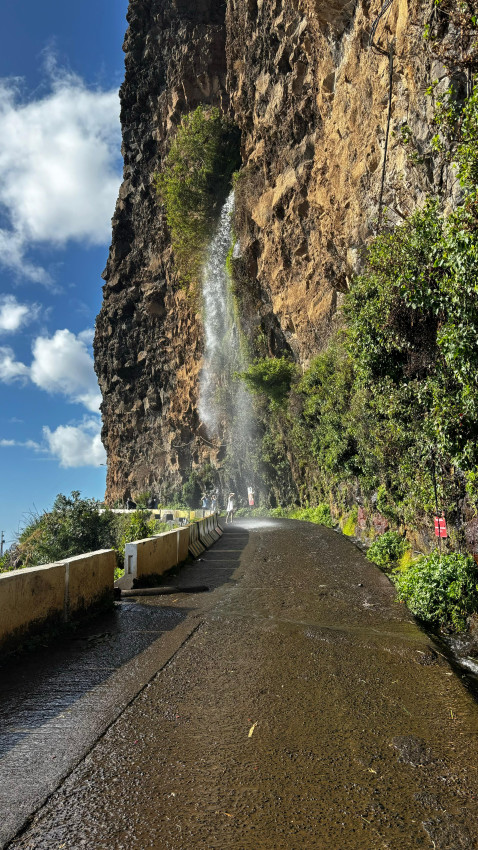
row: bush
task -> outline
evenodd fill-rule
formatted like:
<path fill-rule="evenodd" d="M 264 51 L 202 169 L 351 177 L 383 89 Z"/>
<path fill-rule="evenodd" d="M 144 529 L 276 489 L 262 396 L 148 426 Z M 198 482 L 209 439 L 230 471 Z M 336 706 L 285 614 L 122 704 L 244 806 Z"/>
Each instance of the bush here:
<path fill-rule="evenodd" d="M 392 531 L 388 531 L 378 537 L 370 547 L 367 553 L 367 558 L 381 568 L 386 569 L 396 564 L 401 560 L 408 548 L 406 542 L 399 533 Z"/>
<path fill-rule="evenodd" d="M 303 520 L 322 525 L 330 528 L 334 526 L 334 523 L 331 515 L 330 508 L 327 504 L 321 504 L 314 508 L 302 508 L 292 511 L 289 515 L 292 519 Z"/>
<path fill-rule="evenodd" d="M 22 531 L 16 544 L 7 551 L 0 562 L 0 572 L 18 567 L 29 567 L 50 563 L 101 549 L 113 548 L 117 553 L 118 565 L 122 565 L 125 543 L 145 538 L 169 529 L 169 526 L 152 518 L 150 512 L 140 509 L 131 514 L 115 514 L 108 510 L 98 512 L 101 504 L 94 499 L 82 499 L 78 491 L 73 491 L 70 496 L 59 494 L 55 500 L 52 510 L 34 518 Z"/>
<path fill-rule="evenodd" d="M 455 553 L 442 555 L 435 553 L 427 557 L 421 557 L 412 563 L 406 571 L 397 573 L 395 580 L 400 600 L 406 603 L 413 614 L 421 620 L 432 625 L 462 631 L 466 629 L 467 619 L 470 615 L 478 611 L 478 566 L 472 556 Z"/>
<path fill-rule="evenodd" d="M 59 494 L 55 500 L 52 510 L 34 518 L 21 533 L 14 553 L 22 566 L 27 567 L 48 563 L 104 548 L 111 548 L 114 543 L 114 516 L 109 510 L 99 514 L 99 503 L 94 499 L 81 499 L 79 491 L 72 491 L 70 496 Z"/>
<path fill-rule="evenodd" d="M 273 518 L 285 518 L 289 516 L 289 514 L 288 510 L 282 507 L 277 507 L 269 510 L 269 515 Z"/>
<path fill-rule="evenodd" d="M 181 280 L 187 284 L 196 283 L 199 279 L 206 249 L 221 208 L 231 187 L 232 174 L 240 166 L 240 131 L 218 108 L 200 106 L 184 117 L 165 160 L 163 172 L 156 177 L 159 197 L 166 206 L 166 215 L 177 267 Z"/>
<path fill-rule="evenodd" d="M 113 548 L 116 550 L 120 564 L 122 564 L 126 543 L 144 539 L 170 529 L 167 523 L 162 523 L 151 516 L 150 511 L 138 509 L 131 514 L 120 514 L 115 516 L 114 525 L 115 523 Z"/>
<path fill-rule="evenodd" d="M 182 484 L 182 499 L 189 509 L 196 509 L 200 505 L 202 490 L 196 471 L 192 471 L 188 479 Z"/>
<path fill-rule="evenodd" d="M 346 518 L 342 530 L 343 534 L 350 537 L 355 536 L 357 526 L 358 514 L 358 507 L 354 506 Z"/>
<path fill-rule="evenodd" d="M 329 347 L 314 359 L 298 384 L 297 391 L 302 404 L 302 420 L 310 432 L 310 451 L 321 467 L 328 472 L 340 472 L 341 477 L 346 477 L 347 473 L 356 474 L 358 470 L 357 461 L 357 422 L 354 414 L 352 396 L 354 385 L 354 365 L 344 348 L 342 339 L 332 341 Z"/>
<path fill-rule="evenodd" d="M 278 406 L 283 405 L 290 391 L 292 380 L 296 373 L 296 365 L 284 357 L 279 358 L 272 358 L 258 359 L 244 372 L 238 376 L 246 382 L 247 386 L 254 393 L 265 397 L 274 405 Z"/>

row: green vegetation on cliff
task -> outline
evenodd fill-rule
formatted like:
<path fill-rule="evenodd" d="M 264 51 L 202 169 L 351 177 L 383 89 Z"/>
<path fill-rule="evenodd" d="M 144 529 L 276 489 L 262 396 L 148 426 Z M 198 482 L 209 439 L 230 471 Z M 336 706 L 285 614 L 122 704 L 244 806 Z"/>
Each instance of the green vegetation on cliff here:
<path fill-rule="evenodd" d="M 404 555 L 408 548 L 406 541 L 399 533 L 392 531 L 388 531 L 378 537 L 370 547 L 367 553 L 367 558 L 374 563 L 383 569 L 387 570 L 397 565 Z"/>
<path fill-rule="evenodd" d="M 245 382 L 250 390 L 256 394 L 266 396 L 273 406 L 280 406 L 285 402 L 291 387 L 291 382 L 297 371 L 296 366 L 284 356 L 280 358 L 258 359 L 243 372 L 239 375 Z"/>
<path fill-rule="evenodd" d="M 238 129 L 218 108 L 198 106 L 196 110 L 184 116 L 164 163 L 162 172 L 156 176 L 158 194 L 165 207 L 177 269 L 181 280 L 186 285 L 195 284 L 199 277 L 206 249 L 223 203 L 231 187 L 232 175 L 240 165 L 240 134 Z"/>
<path fill-rule="evenodd" d="M 342 327 L 324 351 L 312 361 L 304 376 L 279 385 L 281 405 L 271 406 L 275 390 L 263 377 L 281 373 L 283 359 L 263 360 L 244 376 L 264 400 L 257 410 L 264 424 L 263 459 L 270 489 L 282 494 L 287 484 L 282 468 L 268 463 L 272 447 L 290 463 L 300 501 L 313 504 L 330 499 L 345 515 L 358 492 L 370 511 L 378 510 L 393 523 L 418 527 L 427 525 L 436 509 L 445 510 L 452 529 L 451 546 L 464 546 L 460 525 L 466 491 L 468 510 L 478 507 L 478 295 L 478 97 L 477 88 L 464 104 L 453 101 L 453 91 L 447 97 L 454 105 L 436 116 L 438 136 L 445 139 L 463 189 L 461 203 L 448 216 L 442 211 L 439 197 L 430 199 L 400 226 L 379 235 L 371 243 L 362 274 L 355 280 L 345 300 Z M 454 120 L 452 141 L 449 121 Z"/>

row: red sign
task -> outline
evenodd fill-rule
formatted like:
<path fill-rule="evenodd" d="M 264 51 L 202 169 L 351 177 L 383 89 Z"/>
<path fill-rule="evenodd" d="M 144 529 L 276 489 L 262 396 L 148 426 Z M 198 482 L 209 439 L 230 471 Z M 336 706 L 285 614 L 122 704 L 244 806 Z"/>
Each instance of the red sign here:
<path fill-rule="evenodd" d="M 447 538 L 447 531 L 445 518 L 441 517 L 436 517 L 435 515 L 434 519 L 435 531 L 435 535 L 440 538 Z"/>

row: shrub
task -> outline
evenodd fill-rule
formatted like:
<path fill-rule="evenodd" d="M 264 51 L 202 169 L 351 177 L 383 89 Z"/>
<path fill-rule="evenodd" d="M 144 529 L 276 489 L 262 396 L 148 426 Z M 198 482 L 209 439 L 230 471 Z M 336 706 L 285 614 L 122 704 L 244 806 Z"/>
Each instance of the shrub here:
<path fill-rule="evenodd" d="M 410 549 L 406 549 L 403 554 L 398 561 L 397 570 L 405 571 L 410 567 L 414 560 L 412 551 Z"/>
<path fill-rule="evenodd" d="M 70 497 L 60 494 L 56 497 L 52 510 L 34 518 L 21 532 L 15 554 L 23 566 L 28 567 L 52 562 L 99 549 L 112 547 L 114 543 L 114 533 L 113 528 L 114 516 L 109 510 L 99 514 L 99 503 L 94 499 L 81 499 L 79 491 L 72 491 Z"/>
<path fill-rule="evenodd" d="M 326 526 L 327 527 L 333 527 L 334 523 L 331 514 L 329 505 L 325 504 L 321 504 L 313 508 L 301 508 L 293 511 L 288 515 L 294 519 L 303 520 Z"/>
<path fill-rule="evenodd" d="M 354 367 L 353 362 L 344 349 L 342 339 L 332 341 L 329 347 L 314 359 L 298 384 L 297 391 L 302 403 L 302 419 L 311 432 L 310 449 L 314 457 L 325 470 L 332 472 L 340 471 L 342 477 L 358 472 L 357 445 L 357 423 L 354 419 L 352 396 L 354 380 Z"/>
<path fill-rule="evenodd" d="M 82 499 L 78 491 L 72 491 L 70 497 L 60 494 L 56 497 L 52 510 L 34 518 L 22 531 L 16 544 L 7 551 L 0 562 L 0 572 L 19 566 L 28 567 L 49 563 L 100 549 L 111 548 L 117 552 L 118 566 L 122 565 L 125 543 L 145 538 L 169 529 L 168 525 L 155 520 L 148 511 L 139 509 L 132 514 L 115 514 L 109 510 L 99 511 L 100 503 L 93 499 Z"/>
<path fill-rule="evenodd" d="M 408 569 L 397 574 L 395 579 L 399 597 L 417 618 L 431 625 L 463 631 L 467 624 L 467 618 L 478 610 L 478 566 L 472 556 L 455 553 L 442 555 L 435 553 L 427 557 L 421 557 L 412 563 Z"/>
<path fill-rule="evenodd" d="M 367 553 L 367 558 L 381 568 L 386 569 L 396 564 L 401 560 L 408 548 L 406 542 L 399 533 L 392 531 L 388 531 L 378 537 L 370 547 Z"/>
<path fill-rule="evenodd" d="M 202 490 L 196 472 L 192 471 L 188 479 L 182 484 L 182 499 L 187 506 L 191 509 L 199 508 Z"/>
<path fill-rule="evenodd" d="M 358 508 L 354 506 L 351 512 L 348 514 L 342 529 L 343 534 L 347 536 L 354 536 L 356 532 L 357 521 L 358 517 Z"/>
<path fill-rule="evenodd" d="M 257 395 L 265 396 L 274 406 L 281 406 L 285 401 L 290 390 L 292 380 L 296 373 L 296 365 L 284 357 L 279 358 L 272 358 L 258 359 L 244 372 L 238 376 L 244 380 L 251 391 Z"/>
<path fill-rule="evenodd" d="M 151 516 L 150 511 L 139 509 L 130 514 L 119 514 L 115 518 L 114 546 L 121 564 L 124 557 L 125 545 L 130 542 L 144 539 L 169 529 L 168 524 L 162 523 Z"/>
<path fill-rule="evenodd" d="M 285 508 L 281 507 L 277 507 L 269 510 L 269 515 L 274 518 L 285 518 L 289 516 L 289 512 Z"/>
<path fill-rule="evenodd" d="M 157 191 L 166 208 L 166 215 L 179 276 L 184 283 L 190 284 L 198 281 L 207 246 L 218 215 L 231 186 L 232 173 L 240 166 L 240 134 L 238 128 L 217 108 L 198 106 L 196 110 L 190 113 L 183 118 L 165 161 L 163 171 L 156 177 Z"/>

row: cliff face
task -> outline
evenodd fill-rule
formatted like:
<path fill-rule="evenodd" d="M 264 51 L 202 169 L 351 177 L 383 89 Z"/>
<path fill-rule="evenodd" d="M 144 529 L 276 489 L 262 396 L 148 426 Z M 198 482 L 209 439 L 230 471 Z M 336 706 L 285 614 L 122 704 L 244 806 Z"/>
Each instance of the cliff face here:
<path fill-rule="evenodd" d="M 201 364 L 202 330 L 199 316 L 177 284 L 164 214 L 155 196 L 154 177 L 181 117 L 202 102 L 217 105 L 232 116 L 242 131 L 243 172 L 237 187 L 236 229 L 246 283 L 240 299 L 251 345 L 265 338 L 269 354 L 288 349 L 302 365 L 324 345 L 352 273 L 360 267 L 361 251 L 377 227 L 390 89 L 389 58 L 367 48 L 371 25 L 381 9 L 377 0 L 227 0 L 131 0 L 126 41 L 126 78 L 121 93 L 125 173 L 113 222 L 113 242 L 105 274 L 104 303 L 98 319 L 95 347 L 96 365 L 103 397 L 104 442 L 108 453 L 107 500 L 150 489 L 164 495 L 166 486 L 177 485 L 192 466 L 218 457 L 203 439 L 197 413 L 198 376 Z M 437 92 L 447 85 L 444 68 L 424 50 L 423 31 L 431 12 L 431 3 L 420 0 L 394 0 L 376 35 L 385 47 L 394 39 L 390 137 L 383 195 L 389 221 L 398 221 L 422 200 L 433 183 L 443 185 L 449 177 L 429 158 L 424 169 L 415 167 L 402 143 L 402 127 L 410 128 L 419 150 L 425 150 L 431 135 L 431 108 L 423 94 L 433 79 L 441 80 Z"/>
<path fill-rule="evenodd" d="M 346 291 L 351 274 L 359 268 L 362 248 L 375 231 L 378 216 L 389 99 L 389 58 L 368 48 L 370 28 L 380 9 L 379 4 L 316 0 L 281 3 L 232 0 L 228 9 L 228 85 L 233 112 L 243 131 L 244 156 L 247 168 L 242 191 L 241 242 L 248 267 L 269 300 L 288 343 L 298 360 L 304 364 L 323 344 L 332 327 L 341 292 Z M 433 80 L 445 77 L 444 67 L 427 56 L 422 33 L 430 10 L 429 4 L 412 0 L 395 0 L 377 34 L 385 48 L 394 40 L 390 138 L 383 196 L 389 222 L 399 222 L 425 195 L 433 181 L 443 181 L 443 174 L 429 161 L 426 175 L 410 162 L 399 128 L 407 126 L 420 147 L 425 147 L 431 137 L 431 105 L 426 103 L 425 90 Z"/>
<path fill-rule="evenodd" d="M 159 169 L 170 138 L 182 115 L 207 102 L 227 110 L 225 38 L 225 4 L 212 0 L 131 0 L 128 16 L 129 27 L 124 44 L 126 75 L 120 94 L 123 135 L 124 176 L 114 216 L 112 246 L 106 269 L 103 306 L 96 322 L 95 363 L 103 398 L 103 440 L 108 453 L 107 498 L 109 502 L 150 488 L 158 493 L 170 483 L 177 484 L 181 479 L 180 470 L 202 460 L 204 451 L 194 435 L 197 427 L 197 380 L 201 356 L 201 327 L 183 291 L 177 287 L 165 220 L 156 196 L 154 176 Z"/>

